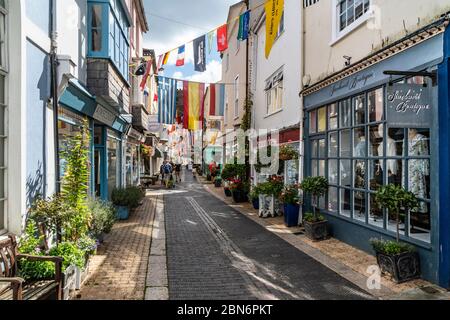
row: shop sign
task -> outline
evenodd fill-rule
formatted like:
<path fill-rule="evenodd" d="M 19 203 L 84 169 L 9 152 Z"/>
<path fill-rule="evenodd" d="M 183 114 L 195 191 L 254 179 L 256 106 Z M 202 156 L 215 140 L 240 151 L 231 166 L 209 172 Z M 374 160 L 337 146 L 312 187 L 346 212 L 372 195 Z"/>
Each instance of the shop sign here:
<path fill-rule="evenodd" d="M 97 107 L 93 115 L 93 118 L 111 127 L 114 124 L 116 117 L 115 115 L 104 107 L 99 104 L 97 104 Z"/>
<path fill-rule="evenodd" d="M 433 108 L 431 98 L 431 93 L 429 88 L 422 85 L 412 84 L 394 84 L 387 87 L 387 113 L 386 117 L 388 127 L 398 127 L 429 128 L 432 126 L 433 114 Z"/>

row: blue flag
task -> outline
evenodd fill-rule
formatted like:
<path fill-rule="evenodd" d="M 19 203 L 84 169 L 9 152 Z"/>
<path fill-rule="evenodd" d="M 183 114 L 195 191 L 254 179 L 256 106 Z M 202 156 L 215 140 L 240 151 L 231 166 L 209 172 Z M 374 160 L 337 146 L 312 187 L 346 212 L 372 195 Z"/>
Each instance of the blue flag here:
<path fill-rule="evenodd" d="M 240 41 L 246 40 L 248 39 L 250 24 L 250 11 L 246 11 L 246 12 L 242 14 L 239 18 L 239 27 L 238 40 L 242 40 Z"/>
<path fill-rule="evenodd" d="M 159 76 L 158 77 L 158 92 L 159 98 L 158 102 L 159 106 L 158 119 L 160 124 L 168 124 L 170 125 L 175 123 L 176 113 L 176 104 L 177 84 L 177 80 Z"/>

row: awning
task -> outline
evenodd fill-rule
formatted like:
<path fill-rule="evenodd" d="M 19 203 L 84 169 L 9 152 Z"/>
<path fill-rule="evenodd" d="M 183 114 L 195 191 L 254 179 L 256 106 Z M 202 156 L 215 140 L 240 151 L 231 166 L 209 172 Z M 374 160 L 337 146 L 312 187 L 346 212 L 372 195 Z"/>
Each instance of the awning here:
<path fill-rule="evenodd" d="M 88 116 L 92 117 L 96 110 L 97 104 L 95 97 L 89 93 L 87 89 L 77 80 L 77 79 L 73 78 L 68 80 L 67 84 L 64 90 L 60 95 L 59 103 L 63 105 Z"/>

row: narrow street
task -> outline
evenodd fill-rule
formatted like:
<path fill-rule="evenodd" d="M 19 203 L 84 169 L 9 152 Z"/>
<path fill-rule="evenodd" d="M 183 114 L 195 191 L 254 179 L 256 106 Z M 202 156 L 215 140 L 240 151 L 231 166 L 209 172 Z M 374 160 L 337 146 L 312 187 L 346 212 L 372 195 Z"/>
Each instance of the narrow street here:
<path fill-rule="evenodd" d="M 206 191 L 190 173 L 185 175 L 184 183 L 178 184 L 174 192 L 164 196 L 167 243 L 167 264 L 169 295 L 170 299 L 371 299 L 369 295 L 337 274 L 222 202 Z"/>

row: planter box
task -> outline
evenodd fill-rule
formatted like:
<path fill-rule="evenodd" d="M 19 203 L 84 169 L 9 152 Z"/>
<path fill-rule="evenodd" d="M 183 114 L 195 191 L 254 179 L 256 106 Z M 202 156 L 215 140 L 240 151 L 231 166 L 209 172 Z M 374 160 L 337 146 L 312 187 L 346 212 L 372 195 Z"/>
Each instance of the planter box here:
<path fill-rule="evenodd" d="M 76 267 L 76 277 L 75 288 L 76 290 L 80 290 L 83 283 L 86 279 L 89 272 L 90 263 L 90 259 L 88 257 L 85 265 L 84 268 L 82 268 Z"/>
<path fill-rule="evenodd" d="M 396 255 L 387 255 L 383 253 L 377 252 L 376 255 L 378 264 L 380 268 L 382 273 L 386 273 L 390 274 L 397 283 L 402 283 L 411 280 L 420 278 L 420 258 L 418 252 L 408 252 Z"/>
<path fill-rule="evenodd" d="M 311 222 L 304 221 L 305 232 L 306 236 L 312 240 L 316 241 L 318 240 L 322 240 L 326 238 L 328 234 L 327 229 L 327 221 L 323 221 L 311 223 Z"/>
<path fill-rule="evenodd" d="M 63 287 L 62 292 L 63 300 L 69 300 L 71 291 L 75 290 L 76 288 L 77 274 L 77 267 L 74 265 L 70 265 L 65 271 L 63 274 Z"/>
<path fill-rule="evenodd" d="M 280 215 L 280 209 L 279 200 L 277 199 L 272 195 L 260 195 L 259 198 L 259 217 L 266 218 L 271 217 L 275 217 Z"/>
<path fill-rule="evenodd" d="M 226 196 L 228 197 L 232 197 L 232 193 L 230 189 L 226 189 L 225 187 L 224 191 Z"/>
<path fill-rule="evenodd" d="M 288 204 L 284 204 L 284 217 L 285 225 L 288 227 L 293 227 L 298 226 L 299 222 L 300 205 Z"/>
<path fill-rule="evenodd" d="M 237 203 L 243 203 L 248 202 L 248 193 L 238 190 L 234 190 L 236 191 L 232 191 L 232 193 L 233 201 Z"/>
<path fill-rule="evenodd" d="M 129 208 L 125 206 L 117 206 L 117 218 L 120 220 L 127 220 L 129 217 Z"/>

